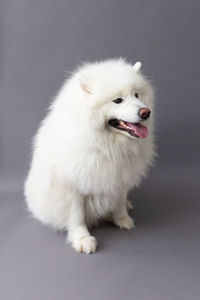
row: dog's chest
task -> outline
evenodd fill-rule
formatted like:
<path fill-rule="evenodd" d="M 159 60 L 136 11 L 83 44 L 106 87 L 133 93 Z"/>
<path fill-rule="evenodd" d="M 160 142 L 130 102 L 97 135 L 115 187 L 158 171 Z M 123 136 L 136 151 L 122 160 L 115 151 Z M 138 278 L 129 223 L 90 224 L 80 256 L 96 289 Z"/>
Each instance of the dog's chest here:
<path fill-rule="evenodd" d="M 75 159 L 73 165 L 71 170 L 68 174 L 76 185 L 80 190 L 83 194 L 104 193 L 108 193 L 117 191 L 123 189 L 129 189 L 133 185 L 134 181 L 137 176 L 137 159 L 131 155 L 122 153 L 118 153 L 118 155 L 106 155 L 98 151 L 92 151 L 86 154 L 84 153 Z"/>

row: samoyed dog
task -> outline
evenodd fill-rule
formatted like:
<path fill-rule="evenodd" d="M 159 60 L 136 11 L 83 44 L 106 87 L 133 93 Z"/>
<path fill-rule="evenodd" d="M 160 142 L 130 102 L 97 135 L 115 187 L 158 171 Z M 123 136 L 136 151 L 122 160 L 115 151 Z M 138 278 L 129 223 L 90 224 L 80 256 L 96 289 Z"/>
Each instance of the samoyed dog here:
<path fill-rule="evenodd" d="M 42 222 L 55 228 L 68 231 L 68 240 L 76 251 L 87 253 L 95 252 L 97 245 L 97 240 L 90 233 L 88 228 L 95 225 L 101 220 L 109 220 L 120 228 L 131 230 L 134 226 L 133 220 L 129 215 L 127 211 L 133 207 L 127 199 L 127 194 L 130 189 L 138 185 L 152 163 L 154 155 L 153 119 L 153 90 L 150 84 L 141 73 L 141 63 L 137 62 L 133 65 L 120 58 L 91 63 L 87 63 L 78 68 L 64 84 L 50 107 L 48 115 L 42 122 L 34 139 L 32 160 L 30 170 L 25 183 L 25 195 L 28 208 L 32 214 Z"/>

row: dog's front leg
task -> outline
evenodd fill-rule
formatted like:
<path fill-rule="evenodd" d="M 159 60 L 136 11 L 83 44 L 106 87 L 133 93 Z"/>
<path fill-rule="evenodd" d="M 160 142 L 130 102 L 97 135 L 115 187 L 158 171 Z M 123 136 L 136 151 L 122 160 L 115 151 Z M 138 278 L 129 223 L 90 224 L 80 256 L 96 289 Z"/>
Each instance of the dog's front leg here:
<path fill-rule="evenodd" d="M 125 229 L 129 230 L 134 228 L 134 220 L 128 215 L 127 208 L 127 201 L 126 197 L 121 197 L 123 198 L 120 198 L 113 213 L 113 220 L 114 224 L 123 229 Z"/>
<path fill-rule="evenodd" d="M 83 252 L 89 254 L 96 251 L 97 242 L 96 239 L 92 236 L 90 234 L 86 225 L 85 220 L 85 214 L 84 199 L 81 195 L 74 193 L 73 192 L 73 197 L 71 203 L 69 218 L 68 223 L 68 239 L 69 241 L 72 245 L 75 250 L 79 252 Z"/>

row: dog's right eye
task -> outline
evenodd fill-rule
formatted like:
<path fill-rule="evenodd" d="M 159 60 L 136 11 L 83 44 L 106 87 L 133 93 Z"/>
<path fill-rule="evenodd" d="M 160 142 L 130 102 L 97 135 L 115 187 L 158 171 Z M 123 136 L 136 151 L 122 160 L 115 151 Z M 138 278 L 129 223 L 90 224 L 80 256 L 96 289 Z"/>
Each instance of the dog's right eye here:
<path fill-rule="evenodd" d="M 117 104 L 118 104 L 124 101 L 123 100 L 122 98 L 118 98 L 112 101 Z"/>

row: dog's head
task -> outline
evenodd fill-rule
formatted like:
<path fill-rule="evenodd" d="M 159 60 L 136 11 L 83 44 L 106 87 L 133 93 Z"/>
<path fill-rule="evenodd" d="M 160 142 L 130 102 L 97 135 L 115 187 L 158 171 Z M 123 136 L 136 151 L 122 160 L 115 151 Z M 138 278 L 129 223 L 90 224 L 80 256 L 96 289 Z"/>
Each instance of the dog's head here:
<path fill-rule="evenodd" d="M 153 91 L 151 86 L 147 80 L 141 75 L 141 62 L 136 62 L 133 66 L 122 59 L 113 59 L 91 64 L 87 64 L 77 72 L 82 93 L 82 98 L 90 112 L 90 119 L 93 127 L 110 130 L 115 134 L 124 134 L 132 138 L 145 138 L 148 134 L 148 124 L 151 118 L 151 112 L 153 108 Z"/>

